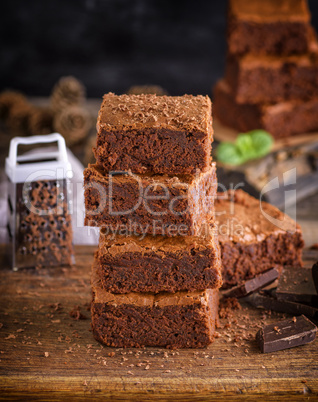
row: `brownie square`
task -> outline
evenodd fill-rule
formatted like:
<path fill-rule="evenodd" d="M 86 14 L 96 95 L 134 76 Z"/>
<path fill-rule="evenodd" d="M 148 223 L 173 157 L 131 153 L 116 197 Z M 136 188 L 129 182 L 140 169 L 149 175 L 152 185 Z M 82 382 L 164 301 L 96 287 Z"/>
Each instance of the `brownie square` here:
<path fill-rule="evenodd" d="M 318 71 L 317 52 L 306 55 L 282 57 L 268 56 L 260 56 L 246 55 L 240 58 L 228 57 L 226 65 L 225 78 L 235 96 L 236 103 L 273 103 L 291 100 L 308 100 L 314 97 L 318 97 Z"/>
<path fill-rule="evenodd" d="M 214 111 L 214 115 L 219 121 L 225 125 L 233 128 L 244 133 L 253 129 L 266 128 L 263 126 L 262 115 L 262 107 L 259 105 L 255 105 L 246 103 L 240 104 L 236 102 L 234 94 L 225 80 L 218 81 L 213 90 Z"/>
<path fill-rule="evenodd" d="M 195 176 L 187 175 L 180 176 L 156 175 L 135 175 L 130 172 L 112 175 L 108 174 L 95 165 L 89 165 L 84 172 L 84 190 L 86 214 L 85 219 L 85 225 L 90 226 L 105 227 L 109 233 L 118 233 L 127 235 L 142 234 L 173 236 L 197 235 L 200 231 L 202 224 L 206 221 L 214 221 L 214 200 L 217 188 L 216 170 L 214 162 L 207 171 L 199 173 Z"/>
<path fill-rule="evenodd" d="M 304 102 L 300 101 L 296 101 L 280 102 L 276 104 L 239 104 L 234 100 L 234 95 L 225 81 L 221 79 L 214 88 L 214 114 L 222 123 L 235 129 L 241 132 L 246 132 L 255 129 L 263 129 L 271 133 L 274 138 L 284 138 L 303 133 L 313 132 L 318 130 L 318 97 Z"/>
<path fill-rule="evenodd" d="M 289 217 L 270 204 L 262 201 L 262 208 L 267 217 L 260 210 L 260 201 L 240 190 L 224 193 L 219 193 L 215 205 L 216 220 L 218 227 L 223 269 L 223 287 L 227 288 L 236 285 L 261 273 L 275 266 L 280 267 L 285 265 L 294 266 L 302 266 L 302 251 L 304 244 L 300 227 Z M 272 221 L 268 220 L 268 215 Z"/>
<path fill-rule="evenodd" d="M 108 92 L 104 97 L 98 117 L 97 126 L 97 143 L 94 152 L 97 163 L 107 171 L 116 170 L 126 171 L 130 169 L 133 173 L 180 174 L 193 174 L 198 169 L 202 171 L 208 170 L 210 164 L 211 144 L 213 140 L 211 101 L 208 96 L 198 96 L 186 95 L 177 97 L 149 95 L 116 95 Z"/>
<path fill-rule="evenodd" d="M 96 257 L 96 267 L 103 289 L 109 292 L 116 293 L 143 292 L 173 292 L 185 290 L 191 291 L 216 288 L 220 288 L 222 284 L 222 272 L 221 259 L 218 242 L 208 225 L 202 236 L 184 236 L 173 237 L 147 235 L 142 240 L 134 236 L 125 237 L 119 235 L 115 236 L 107 234 L 102 230 L 100 236 L 99 247 Z"/>
<path fill-rule="evenodd" d="M 156 294 L 148 293 L 113 294 L 105 291 L 101 286 L 95 267 L 93 265 L 92 279 L 93 300 L 91 306 L 93 335 L 100 342 L 108 346 L 117 347 L 131 347 L 154 346 L 176 348 L 205 347 L 213 341 L 213 336 L 218 315 L 218 290 L 214 289 L 192 292 L 160 293 Z"/>
<path fill-rule="evenodd" d="M 263 0 L 259 1 L 243 0 L 230 0 L 229 5 L 227 35 L 228 48 L 230 53 L 240 55 L 248 53 L 259 54 L 269 54 L 286 55 L 308 53 L 310 46 L 310 41 L 312 34 L 310 24 L 310 14 L 306 0 Z"/>

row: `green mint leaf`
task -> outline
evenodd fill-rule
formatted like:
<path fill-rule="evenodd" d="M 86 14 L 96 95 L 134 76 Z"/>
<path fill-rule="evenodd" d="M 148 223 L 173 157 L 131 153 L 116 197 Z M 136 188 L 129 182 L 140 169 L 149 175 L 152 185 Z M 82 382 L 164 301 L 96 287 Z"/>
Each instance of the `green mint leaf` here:
<path fill-rule="evenodd" d="M 272 136 L 264 130 L 253 130 L 247 133 L 239 134 L 236 139 L 235 143 L 228 143 L 226 142 L 220 143 L 217 149 L 217 156 L 218 160 L 226 164 L 235 165 L 239 165 L 249 160 L 256 159 L 264 156 L 269 153 L 271 148 L 274 141 Z"/>
<path fill-rule="evenodd" d="M 254 147 L 254 145 L 251 136 L 248 134 L 239 134 L 237 138 L 235 143 L 236 147 L 244 160 L 252 159 L 253 158 L 257 156 L 257 153 Z"/>
<path fill-rule="evenodd" d="M 240 154 L 237 149 L 236 145 L 235 144 L 223 142 L 224 143 L 219 144 L 218 148 L 217 149 L 217 156 L 218 160 L 226 164 L 234 165 L 238 165 L 242 163 L 244 161 L 243 160 Z"/>
<path fill-rule="evenodd" d="M 273 138 L 272 137 L 269 133 L 264 130 L 254 130 L 249 133 L 255 150 L 259 157 L 266 155 L 270 150 L 272 146 L 273 142 Z"/>

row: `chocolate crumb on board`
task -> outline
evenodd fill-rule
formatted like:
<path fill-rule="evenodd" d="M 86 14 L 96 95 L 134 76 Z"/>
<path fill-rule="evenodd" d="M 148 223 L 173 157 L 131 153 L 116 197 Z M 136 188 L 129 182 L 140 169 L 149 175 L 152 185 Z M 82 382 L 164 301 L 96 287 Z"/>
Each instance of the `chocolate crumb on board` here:
<path fill-rule="evenodd" d="M 6 338 L 5 336 L 5 340 L 14 339 L 17 337 L 13 334 L 9 334 Z"/>
<path fill-rule="evenodd" d="M 306 344 L 312 342 L 316 338 L 317 327 L 307 318 L 303 314 L 295 319 L 290 319 L 265 326 L 259 330 L 256 336 L 256 339 L 260 348 L 263 353 L 269 353 L 294 347 Z"/>
<path fill-rule="evenodd" d="M 279 274 L 278 270 L 275 268 L 273 268 L 239 285 L 234 287 L 227 291 L 223 292 L 223 297 L 234 297 L 239 298 L 244 297 L 258 290 L 259 290 L 275 281 L 278 278 Z"/>
<path fill-rule="evenodd" d="M 69 314 L 71 318 L 73 318 L 75 320 L 84 320 L 88 318 L 83 314 L 81 313 L 80 308 L 79 306 L 75 306 L 70 312 Z"/>
<path fill-rule="evenodd" d="M 233 314 L 231 313 L 235 310 L 241 310 L 242 307 L 236 297 L 229 297 L 228 298 L 222 299 L 220 300 L 219 315 L 220 318 L 227 318 Z M 215 336 L 216 337 L 217 337 L 216 333 Z"/>

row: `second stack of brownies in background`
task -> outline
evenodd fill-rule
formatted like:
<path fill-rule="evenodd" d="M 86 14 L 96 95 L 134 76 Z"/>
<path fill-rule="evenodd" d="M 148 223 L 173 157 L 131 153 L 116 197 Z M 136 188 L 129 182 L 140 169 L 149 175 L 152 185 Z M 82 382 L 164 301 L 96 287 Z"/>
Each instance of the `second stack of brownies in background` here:
<path fill-rule="evenodd" d="M 225 78 L 218 82 L 214 90 L 214 113 L 222 123 L 235 129 L 244 132 L 255 129 L 264 129 L 271 133 L 276 139 L 318 130 L 318 46 L 315 32 L 310 23 L 310 14 L 306 0 L 264 0 L 260 1 L 240 0 L 229 0 L 229 5 L 227 29 L 227 56 L 225 74 Z"/>
<path fill-rule="evenodd" d="M 214 220 L 214 199 L 216 195 L 217 185 L 215 164 L 211 162 L 211 144 L 213 140 L 211 102 L 208 97 L 186 95 L 179 97 L 148 95 L 116 95 L 109 93 L 104 96 L 97 123 L 97 143 L 94 152 L 97 164 L 88 166 L 84 173 L 86 218 L 85 225 L 101 227 L 100 239 L 92 270 L 93 299 L 92 304 L 92 325 L 95 338 L 108 346 L 123 347 L 158 346 L 175 347 L 202 347 L 212 342 L 218 311 L 218 288 L 222 285 L 221 262 L 218 241 L 212 229 Z"/>

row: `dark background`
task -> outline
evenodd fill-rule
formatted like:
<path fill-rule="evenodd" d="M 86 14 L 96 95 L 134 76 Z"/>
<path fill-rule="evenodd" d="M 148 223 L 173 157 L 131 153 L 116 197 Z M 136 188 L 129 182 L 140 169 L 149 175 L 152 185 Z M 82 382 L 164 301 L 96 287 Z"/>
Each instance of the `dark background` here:
<path fill-rule="evenodd" d="M 152 0 L 8 0 L 2 3 L 0 14 L 0 90 L 7 88 L 20 89 L 28 95 L 48 95 L 57 79 L 63 75 L 73 75 L 83 81 L 87 88 L 89 97 L 99 97 L 106 92 L 111 91 L 118 93 L 125 92 L 129 86 L 137 84 L 157 84 L 163 86 L 173 95 L 180 95 L 184 93 L 209 94 L 212 86 L 223 73 L 225 54 L 225 31 L 226 1 L 198 0 L 194 1 Z M 318 27 L 318 0 L 309 0 L 314 26 Z"/>

